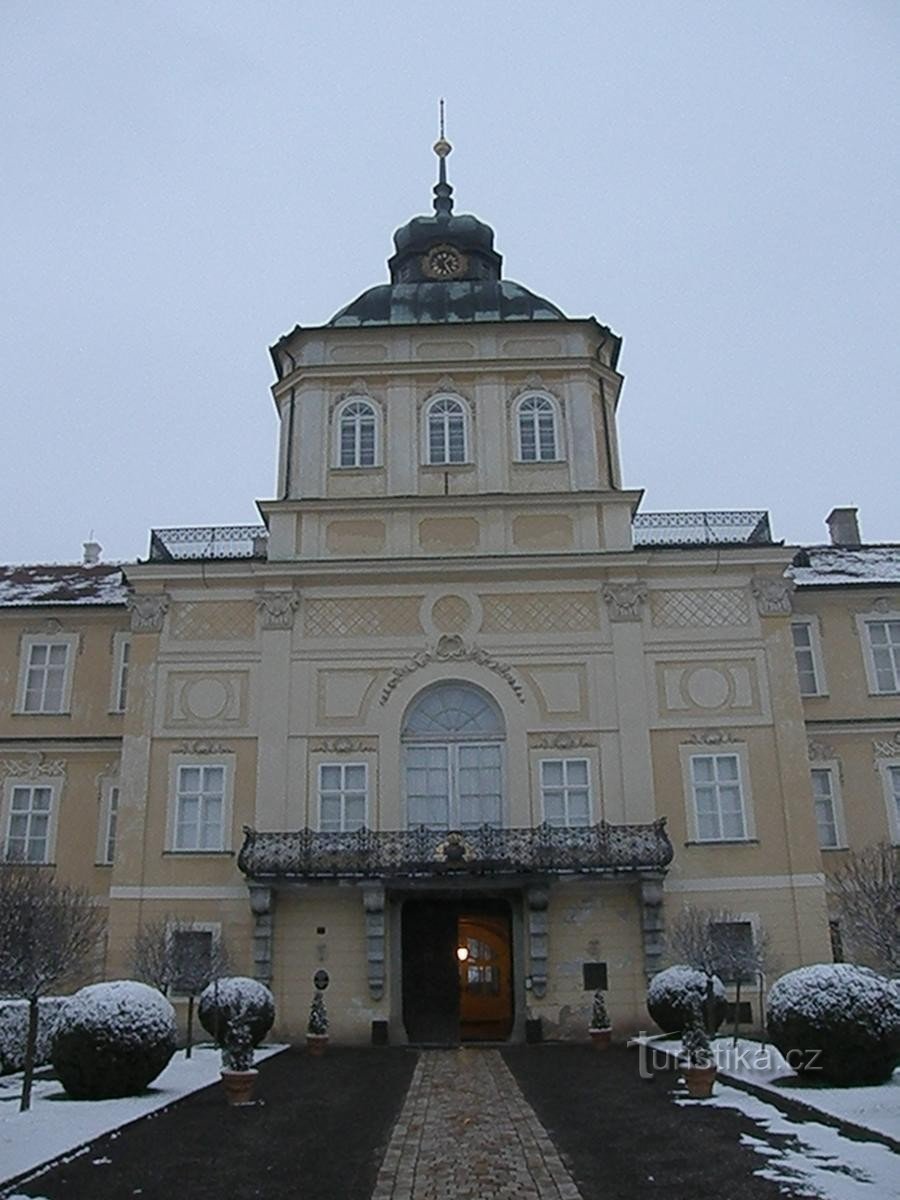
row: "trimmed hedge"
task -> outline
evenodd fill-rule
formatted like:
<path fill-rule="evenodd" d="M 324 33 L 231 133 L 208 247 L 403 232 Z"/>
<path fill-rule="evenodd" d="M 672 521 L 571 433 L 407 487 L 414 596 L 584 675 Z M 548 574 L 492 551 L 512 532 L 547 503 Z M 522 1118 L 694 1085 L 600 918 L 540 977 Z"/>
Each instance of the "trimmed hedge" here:
<path fill-rule="evenodd" d="M 694 1022 L 696 1010 L 699 1006 L 704 1022 L 708 1024 L 706 1000 L 707 976 L 702 972 L 681 963 L 670 967 L 653 976 L 648 987 L 647 1006 L 650 1017 L 664 1033 L 676 1033 L 690 1026 Z M 724 987 L 718 977 L 714 977 L 714 1001 L 713 1024 L 707 1031 L 712 1034 L 719 1028 L 726 1015 L 726 995 Z"/>
<path fill-rule="evenodd" d="M 17 999 L 0 1001 L 0 1074 L 23 1071 L 29 1019 L 29 1001 Z M 64 997 L 42 997 L 39 1001 L 39 1014 L 35 1066 L 43 1065 L 50 1061 L 51 1040 L 56 1019 L 66 1001 Z"/>
<path fill-rule="evenodd" d="M 199 1019 L 203 1027 L 217 1043 L 222 1043 L 227 1029 L 238 1021 L 248 1025 L 253 1047 L 257 1046 L 269 1031 L 274 1023 L 275 1011 L 274 997 L 266 986 L 248 977 L 228 977 L 209 984 L 200 995 L 198 1010 Z"/>

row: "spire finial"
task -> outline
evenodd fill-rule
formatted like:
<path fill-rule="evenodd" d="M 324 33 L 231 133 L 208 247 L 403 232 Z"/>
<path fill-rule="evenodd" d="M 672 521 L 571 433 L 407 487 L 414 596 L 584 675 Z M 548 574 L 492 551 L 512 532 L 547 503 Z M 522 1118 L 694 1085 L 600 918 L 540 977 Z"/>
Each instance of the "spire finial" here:
<path fill-rule="evenodd" d="M 447 183 L 446 172 L 446 159 L 452 149 L 451 144 L 445 139 L 445 103 L 442 97 L 439 102 L 439 138 L 434 145 L 433 149 L 439 160 L 439 173 L 438 182 L 434 188 L 434 208 L 437 216 L 447 218 L 451 214 L 453 206 L 452 193 L 452 187 Z"/>

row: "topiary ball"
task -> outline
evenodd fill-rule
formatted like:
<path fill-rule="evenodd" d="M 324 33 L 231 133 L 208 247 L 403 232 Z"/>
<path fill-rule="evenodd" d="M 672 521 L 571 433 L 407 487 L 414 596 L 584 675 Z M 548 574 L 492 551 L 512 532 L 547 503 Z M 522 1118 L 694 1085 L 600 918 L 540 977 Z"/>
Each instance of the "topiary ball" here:
<path fill-rule="evenodd" d="M 273 994 L 266 986 L 248 977 L 229 977 L 214 982 L 207 986 L 199 997 L 198 1016 L 203 1027 L 218 1044 L 223 1042 L 226 1029 L 238 1021 L 248 1024 L 253 1046 L 258 1045 L 274 1024 L 275 1006 Z"/>
<path fill-rule="evenodd" d="M 846 964 L 821 964 L 795 969 L 778 979 L 769 994 L 767 1020 L 768 1036 L 800 1076 L 844 1086 L 887 1082 L 900 1062 L 900 991 L 891 981 L 867 968 Z"/>
<path fill-rule="evenodd" d="M 103 1099 L 135 1095 L 143 1091 L 166 1067 L 176 1049 L 176 1021 L 173 1007 L 159 991 L 142 983 L 131 981 L 115 981 L 84 987 L 64 1003 L 54 1029 L 51 1053 L 53 1067 L 68 1095 L 74 1099 Z"/>
<path fill-rule="evenodd" d="M 698 1006 L 710 1034 L 714 1033 L 724 1020 L 726 1012 L 726 995 L 724 987 L 718 977 L 713 978 L 713 1024 L 709 1029 L 706 1002 L 707 976 L 702 972 L 681 963 L 670 967 L 653 976 L 648 987 L 647 1006 L 650 1017 L 664 1033 L 676 1033 L 692 1025 Z"/>

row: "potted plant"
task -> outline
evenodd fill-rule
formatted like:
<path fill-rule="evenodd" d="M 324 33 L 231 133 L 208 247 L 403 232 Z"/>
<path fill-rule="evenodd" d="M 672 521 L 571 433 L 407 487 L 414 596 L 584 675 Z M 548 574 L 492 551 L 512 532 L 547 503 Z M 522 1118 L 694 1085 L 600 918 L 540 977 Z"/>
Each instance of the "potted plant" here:
<path fill-rule="evenodd" d="M 605 1050 L 609 1048 L 611 1037 L 611 1025 L 604 995 L 602 989 L 597 989 L 594 994 L 589 1029 L 589 1033 L 592 1045 L 597 1050 Z"/>
<path fill-rule="evenodd" d="M 709 1037 L 698 1010 L 695 1021 L 683 1033 L 680 1064 L 689 1095 L 693 1098 L 707 1098 L 711 1096 L 716 1075 L 716 1068 Z"/>
<path fill-rule="evenodd" d="M 222 1062 L 221 1077 L 228 1104 L 234 1106 L 251 1104 L 259 1071 L 253 1067 L 254 1055 L 252 1029 L 246 1020 L 238 1020 L 229 1023 L 224 1032 L 221 1045 Z"/>
<path fill-rule="evenodd" d="M 328 1041 L 328 1018 L 324 998 L 324 993 L 320 990 L 316 990 L 311 1006 L 307 1028 L 306 1041 L 308 1054 L 319 1056 L 324 1054 Z"/>

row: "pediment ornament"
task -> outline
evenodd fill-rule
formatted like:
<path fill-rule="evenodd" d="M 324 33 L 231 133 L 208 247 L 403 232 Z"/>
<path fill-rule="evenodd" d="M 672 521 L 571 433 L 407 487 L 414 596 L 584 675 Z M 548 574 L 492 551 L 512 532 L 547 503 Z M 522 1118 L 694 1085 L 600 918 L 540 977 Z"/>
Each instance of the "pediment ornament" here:
<path fill-rule="evenodd" d="M 433 662 L 468 661 L 482 666 L 503 678 L 521 703 L 525 702 L 524 689 L 511 667 L 476 645 L 467 645 L 459 634 L 442 635 L 435 646 L 421 650 L 402 663 L 393 668 L 379 696 L 379 705 L 384 705 L 402 680 Z"/>

